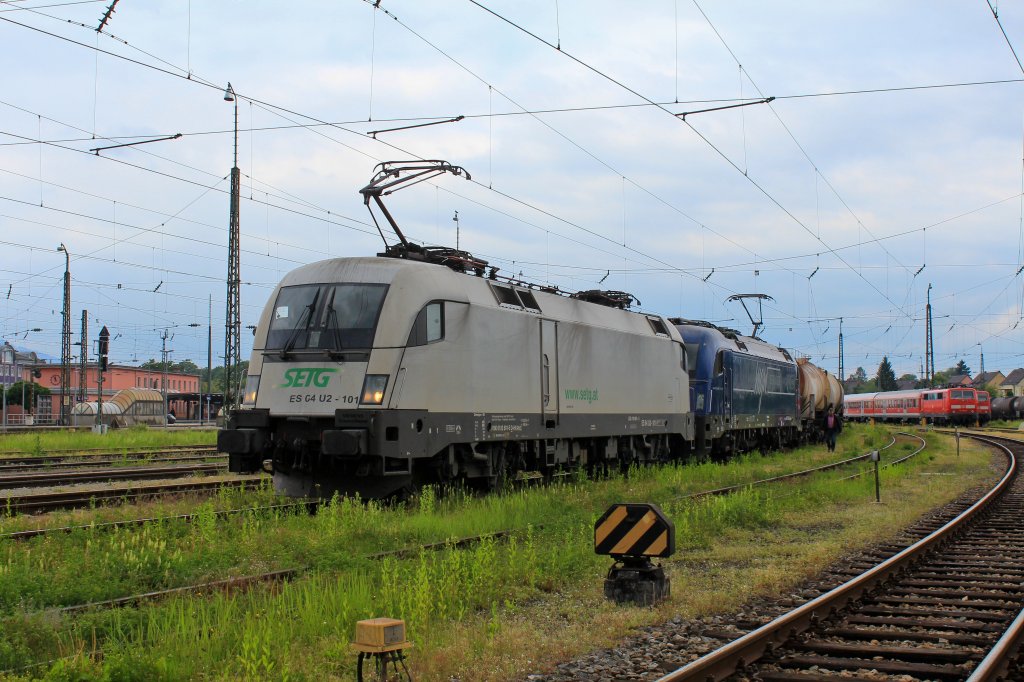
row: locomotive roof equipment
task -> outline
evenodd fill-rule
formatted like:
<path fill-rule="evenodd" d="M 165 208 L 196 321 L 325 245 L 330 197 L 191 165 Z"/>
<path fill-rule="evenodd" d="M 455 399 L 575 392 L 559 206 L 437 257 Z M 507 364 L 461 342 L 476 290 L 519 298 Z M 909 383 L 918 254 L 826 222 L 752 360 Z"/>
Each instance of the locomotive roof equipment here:
<path fill-rule="evenodd" d="M 421 161 L 390 161 L 377 164 L 374 175 L 369 183 L 360 192 L 385 245 L 385 252 L 381 256 L 418 260 L 445 265 L 457 271 L 482 276 L 488 265 L 487 261 L 474 257 L 469 252 L 445 247 L 426 247 L 409 242 L 380 198 L 403 188 L 449 173 L 471 180 L 470 174 L 463 168 L 442 160 L 425 160 Z M 370 205 L 371 197 L 377 205 L 399 239 L 401 244 L 389 245 Z M 498 268 L 492 267 L 489 276 L 493 279 Z"/>
<path fill-rule="evenodd" d="M 628 309 L 634 304 L 639 305 L 643 305 L 636 297 L 629 293 L 620 291 L 604 290 L 588 290 L 572 293 L 569 297 L 581 300 L 620 309 Z"/>
<path fill-rule="evenodd" d="M 726 301 L 740 301 L 753 326 L 753 330 L 751 336 L 757 338 L 757 332 L 763 325 L 763 319 L 762 304 L 763 300 L 775 301 L 772 297 L 766 294 L 758 293 L 751 293 L 747 294 L 735 294 L 728 297 Z M 756 320 L 750 309 L 747 308 L 746 301 L 748 298 L 758 300 L 758 313 Z"/>

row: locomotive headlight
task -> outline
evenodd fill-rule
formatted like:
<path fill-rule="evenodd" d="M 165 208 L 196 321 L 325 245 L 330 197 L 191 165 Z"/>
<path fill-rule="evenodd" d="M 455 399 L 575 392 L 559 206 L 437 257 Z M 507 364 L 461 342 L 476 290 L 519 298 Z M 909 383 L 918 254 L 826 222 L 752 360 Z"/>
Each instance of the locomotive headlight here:
<path fill-rule="evenodd" d="M 242 404 L 248 406 L 255 406 L 260 380 L 260 375 L 250 375 L 247 376 L 243 395 Z"/>
<path fill-rule="evenodd" d="M 383 399 L 388 380 L 388 375 L 366 375 L 363 386 L 360 403 L 370 405 L 378 405 L 382 404 Z"/>

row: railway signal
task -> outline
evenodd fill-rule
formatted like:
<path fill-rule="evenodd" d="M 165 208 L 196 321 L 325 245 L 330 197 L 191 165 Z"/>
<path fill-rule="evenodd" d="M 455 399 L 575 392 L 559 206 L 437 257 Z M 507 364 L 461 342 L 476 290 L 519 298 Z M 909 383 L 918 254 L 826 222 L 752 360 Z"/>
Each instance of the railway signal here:
<path fill-rule="evenodd" d="M 98 351 L 99 359 L 99 366 L 101 371 L 106 371 L 108 363 L 110 334 L 106 326 L 104 326 L 99 335 Z"/>
<path fill-rule="evenodd" d="M 621 503 L 613 505 L 595 522 L 594 535 L 595 553 L 609 555 L 615 560 L 605 580 L 604 595 L 620 604 L 654 605 L 670 595 L 670 582 L 662 567 L 651 562 L 651 558 L 666 558 L 675 552 L 674 526 L 656 505 L 647 503 Z"/>
<path fill-rule="evenodd" d="M 97 345 L 98 355 L 97 386 L 97 407 L 96 422 L 92 430 L 96 433 L 104 434 L 107 430 L 107 425 L 103 424 L 102 418 L 103 410 L 103 373 L 107 370 L 108 364 L 110 334 L 105 324 L 100 331 Z"/>
<path fill-rule="evenodd" d="M 880 477 L 879 470 L 880 454 L 878 450 L 873 450 L 870 454 L 870 460 L 873 462 L 874 468 L 876 503 L 880 503 Z"/>

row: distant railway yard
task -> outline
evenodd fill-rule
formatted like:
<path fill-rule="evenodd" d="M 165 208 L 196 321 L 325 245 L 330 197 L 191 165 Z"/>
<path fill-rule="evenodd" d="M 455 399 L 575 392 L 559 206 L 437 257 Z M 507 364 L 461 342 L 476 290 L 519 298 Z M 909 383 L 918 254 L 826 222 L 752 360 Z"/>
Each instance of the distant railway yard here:
<path fill-rule="evenodd" d="M 646 680 L 709 679 L 676 670 L 719 649 L 890 558 L 975 502 L 1006 470 L 1006 456 L 989 446 L 940 430 L 849 425 L 834 453 L 817 444 L 785 452 L 743 455 L 724 463 L 694 462 L 636 468 L 590 481 L 580 471 L 546 485 L 526 480 L 489 495 L 424 487 L 403 505 L 346 498 L 306 500 L 275 497 L 268 475 L 233 476 L 223 473 L 223 458 L 209 447 L 215 434 L 196 432 L 188 443 L 99 447 L 82 435 L 82 444 L 6 444 L 0 454 L 0 485 L 7 506 L 0 523 L 0 664 L 4 679 L 356 679 L 355 654 L 350 648 L 356 621 L 376 617 L 403 618 L 414 648 L 405 654 L 414 680 Z M 900 588 L 901 580 L 880 580 L 864 596 L 849 598 L 862 612 L 818 610 L 816 628 L 795 640 L 774 636 L 774 652 L 753 668 L 719 663 L 717 679 L 792 679 L 966 679 L 1023 605 L 1019 568 L 983 569 L 954 563 L 947 545 L 941 567 L 914 570 L 960 576 L 958 585 Z M 671 580 L 671 596 L 653 607 L 629 606 L 606 600 L 601 588 L 612 559 L 594 553 L 594 522 L 610 504 L 626 500 L 656 503 L 675 526 L 675 555 L 660 562 Z M 988 553 L 1019 557 L 1008 538 L 969 549 L 984 563 Z M 946 642 L 939 653 L 905 653 L 920 639 Z M 879 451 L 878 503 L 871 451 Z M 930 615 L 933 622 L 914 624 L 912 610 Z M 870 624 L 871 619 L 901 619 L 901 625 Z M 972 606 L 973 592 L 991 593 Z M 1015 424 L 1000 424 L 1005 437 Z M 911 663 L 893 663 L 902 653 Z"/>

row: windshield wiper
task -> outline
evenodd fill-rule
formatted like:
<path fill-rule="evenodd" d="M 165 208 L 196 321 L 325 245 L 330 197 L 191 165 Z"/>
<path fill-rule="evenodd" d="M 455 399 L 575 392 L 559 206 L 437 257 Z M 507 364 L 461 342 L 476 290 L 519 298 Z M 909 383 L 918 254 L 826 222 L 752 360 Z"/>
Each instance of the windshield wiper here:
<path fill-rule="evenodd" d="M 312 314 L 316 308 L 321 291 L 319 287 L 312 300 L 305 308 L 297 323 L 295 328 L 283 347 L 280 353 L 281 359 L 287 359 L 289 353 L 297 342 L 299 334 L 303 331 L 308 330 L 312 322 L 313 318 Z"/>
<path fill-rule="evenodd" d="M 337 312 L 333 305 L 335 297 L 338 288 L 333 288 L 329 298 L 326 303 L 327 315 L 325 324 L 330 327 L 334 343 L 334 348 L 325 348 L 321 349 L 332 359 L 336 359 L 337 355 L 343 348 L 340 332 L 337 325 Z"/>
<path fill-rule="evenodd" d="M 337 312 L 333 305 L 337 288 L 334 288 L 326 304 L 328 312 L 327 317 L 326 324 L 331 327 L 334 343 L 334 349 L 325 349 L 328 356 L 334 359 L 339 352 L 343 351 L 343 344 L 340 331 L 338 327 L 338 319 Z"/>

